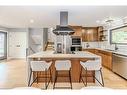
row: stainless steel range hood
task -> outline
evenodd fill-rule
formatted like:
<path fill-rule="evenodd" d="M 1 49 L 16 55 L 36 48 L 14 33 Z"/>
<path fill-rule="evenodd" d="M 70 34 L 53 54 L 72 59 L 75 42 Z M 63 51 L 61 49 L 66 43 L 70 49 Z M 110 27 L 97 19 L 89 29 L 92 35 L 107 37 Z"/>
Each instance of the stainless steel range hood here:
<path fill-rule="evenodd" d="M 74 30 L 69 27 L 68 26 L 68 12 L 66 11 L 61 11 L 60 14 L 60 25 L 58 25 L 57 24 L 56 29 L 53 30 L 53 33 L 57 35 L 70 35 L 74 33 Z"/>

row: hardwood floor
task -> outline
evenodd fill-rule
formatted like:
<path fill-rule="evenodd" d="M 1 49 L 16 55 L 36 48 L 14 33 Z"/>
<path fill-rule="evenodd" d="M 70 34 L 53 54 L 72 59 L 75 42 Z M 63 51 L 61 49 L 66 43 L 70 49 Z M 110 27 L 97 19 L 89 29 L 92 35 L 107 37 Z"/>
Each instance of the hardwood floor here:
<path fill-rule="evenodd" d="M 26 76 L 27 72 L 25 71 L 27 70 L 26 67 L 26 61 L 24 60 L 8 60 L 10 61 L 2 62 L 0 64 L 0 77 L 1 75 L 0 80 L 0 88 L 11 88 L 23 86 L 27 86 L 26 83 L 26 79 L 27 77 Z"/>
<path fill-rule="evenodd" d="M 24 60 L 22 59 L 13 59 L 15 60 L 4 61 L 0 63 L 0 88 L 10 88 L 21 87 L 25 87 L 27 86 L 26 82 L 27 78 L 27 65 L 25 59 Z M 112 72 L 105 68 L 103 68 L 103 74 L 104 78 L 105 86 L 106 87 L 117 89 L 127 89 L 127 80 L 125 80 Z M 80 88 L 84 87 L 83 83 L 73 83 L 73 89 L 82 89 Z M 40 88 L 44 87 L 44 84 L 40 83 L 37 85 L 38 84 L 33 84 L 34 87 L 38 87 Z M 56 84 L 56 86 L 61 86 L 59 85 L 65 86 L 69 86 L 69 83 L 60 83 Z M 50 84 L 48 88 L 48 89 L 52 89 L 52 84 Z M 95 85 L 94 84 L 90 83 L 92 84 L 87 84 L 91 86 Z"/>

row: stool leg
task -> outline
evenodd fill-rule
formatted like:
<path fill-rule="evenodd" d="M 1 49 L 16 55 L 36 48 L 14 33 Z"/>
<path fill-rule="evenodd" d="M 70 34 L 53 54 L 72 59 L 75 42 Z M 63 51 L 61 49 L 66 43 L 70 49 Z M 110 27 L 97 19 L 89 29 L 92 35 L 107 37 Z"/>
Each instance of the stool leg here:
<path fill-rule="evenodd" d="M 82 72 L 82 65 L 81 68 L 79 80 L 79 84 L 81 82 Z"/>
<path fill-rule="evenodd" d="M 37 80 L 37 76 L 30 85 L 30 87 L 31 87 L 33 83 Z"/>
<path fill-rule="evenodd" d="M 99 70 L 102 82 L 102 84 L 95 76 L 95 78 L 98 82 L 100 85 L 104 87 L 104 82 L 102 73 L 101 69 Z"/>
<path fill-rule="evenodd" d="M 102 81 L 102 85 L 104 88 L 104 82 L 102 73 L 102 69 L 100 69 L 100 72 Z"/>
<path fill-rule="evenodd" d="M 28 84 L 29 87 L 30 85 L 31 78 L 32 72 L 32 70 L 30 68 L 30 74 Z"/>
<path fill-rule="evenodd" d="M 71 88 L 72 90 L 72 86 L 71 75 L 71 68 L 69 71 L 69 76 Z"/>
<path fill-rule="evenodd" d="M 50 69 L 50 78 L 52 84 L 52 76 L 51 67 Z"/>
<path fill-rule="evenodd" d="M 37 73 L 37 85 L 38 83 L 38 71 Z"/>
<path fill-rule="evenodd" d="M 55 89 L 55 84 L 57 80 L 57 76 L 58 72 L 56 70 L 55 74 L 55 78 L 54 82 L 53 89 Z"/>
<path fill-rule="evenodd" d="M 93 83 L 95 80 L 95 74 L 93 74 Z"/>
<path fill-rule="evenodd" d="M 82 76 L 81 74 L 81 79 L 84 85 L 87 86 L 87 68 L 85 68 L 85 76 Z M 85 77 L 85 83 L 84 81 L 83 77 Z"/>
<path fill-rule="evenodd" d="M 45 89 L 47 89 L 47 69 L 45 69 Z"/>
<path fill-rule="evenodd" d="M 87 67 L 85 71 L 86 72 L 85 74 L 86 76 L 85 75 L 86 81 L 86 85 L 84 86 L 87 86 Z"/>

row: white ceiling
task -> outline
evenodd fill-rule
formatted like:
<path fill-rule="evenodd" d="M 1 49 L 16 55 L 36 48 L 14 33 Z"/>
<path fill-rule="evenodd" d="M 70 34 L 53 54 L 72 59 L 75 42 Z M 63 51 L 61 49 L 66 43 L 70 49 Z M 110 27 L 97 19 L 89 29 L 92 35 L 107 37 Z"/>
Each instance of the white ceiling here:
<path fill-rule="evenodd" d="M 69 22 L 67 22 L 71 25 L 75 25 L 90 26 L 97 26 L 100 24 L 96 22 L 99 21 L 97 20 L 101 21 L 109 17 L 118 18 L 122 18 L 126 16 L 127 16 L 127 6 L 0 6 L 0 25 L 3 26 L 11 28 L 23 28 L 34 27 L 38 28 L 45 27 L 54 27 L 59 24 L 60 21 L 59 18 L 60 11 L 68 11 L 69 17 L 68 15 Z M 34 23 L 30 23 L 31 18 L 32 19 L 34 20 Z"/>

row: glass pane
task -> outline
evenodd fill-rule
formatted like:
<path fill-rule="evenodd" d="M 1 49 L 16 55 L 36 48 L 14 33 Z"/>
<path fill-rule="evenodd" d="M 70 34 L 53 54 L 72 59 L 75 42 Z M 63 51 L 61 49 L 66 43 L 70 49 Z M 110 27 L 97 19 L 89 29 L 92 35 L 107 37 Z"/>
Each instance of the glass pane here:
<path fill-rule="evenodd" d="M 6 33 L 2 32 L 0 32 L 0 59 L 5 59 L 6 57 L 6 53 L 7 48 L 6 45 L 7 47 L 6 43 L 7 45 L 6 41 L 7 41 Z"/>
<path fill-rule="evenodd" d="M 4 34 L 2 33 L 0 33 L 0 57 L 3 57 L 4 55 Z"/>

